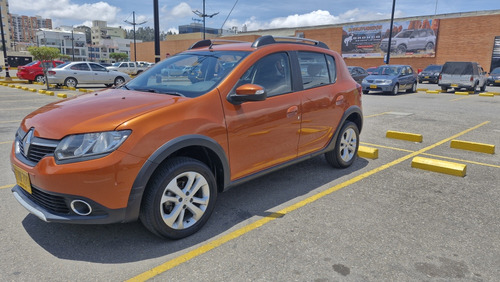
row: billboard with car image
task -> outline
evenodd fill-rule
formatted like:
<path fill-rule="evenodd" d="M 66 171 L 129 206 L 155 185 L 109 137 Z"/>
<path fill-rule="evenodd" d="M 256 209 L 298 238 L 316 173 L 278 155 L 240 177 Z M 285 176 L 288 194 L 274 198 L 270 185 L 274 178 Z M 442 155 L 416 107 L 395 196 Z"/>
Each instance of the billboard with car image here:
<path fill-rule="evenodd" d="M 393 22 L 391 44 L 389 49 L 390 22 L 384 22 L 368 24 L 344 26 L 342 40 L 342 56 L 350 58 L 365 58 L 369 57 L 378 58 L 383 57 L 390 49 L 391 57 L 435 57 L 437 38 L 439 27 L 439 19 L 425 19 L 423 20 L 417 20 Z"/>

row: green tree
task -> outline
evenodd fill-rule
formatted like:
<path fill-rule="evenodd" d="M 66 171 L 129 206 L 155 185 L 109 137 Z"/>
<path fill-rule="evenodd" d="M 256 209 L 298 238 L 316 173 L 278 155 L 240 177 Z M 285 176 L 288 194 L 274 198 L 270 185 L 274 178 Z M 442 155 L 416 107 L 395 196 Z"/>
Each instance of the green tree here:
<path fill-rule="evenodd" d="M 117 61 L 123 61 L 128 60 L 128 55 L 124 53 L 111 53 L 110 52 L 109 57 Z"/>
<path fill-rule="evenodd" d="M 51 61 L 53 60 L 61 57 L 60 50 L 56 48 L 43 46 L 41 47 L 28 47 L 28 50 L 34 58 L 36 60 L 38 60 L 42 62 L 47 61 Z M 48 89 L 49 89 L 49 85 L 47 77 L 47 72 L 49 68 L 50 67 L 46 64 L 41 64 L 43 71 L 45 80 L 47 88 Z"/>

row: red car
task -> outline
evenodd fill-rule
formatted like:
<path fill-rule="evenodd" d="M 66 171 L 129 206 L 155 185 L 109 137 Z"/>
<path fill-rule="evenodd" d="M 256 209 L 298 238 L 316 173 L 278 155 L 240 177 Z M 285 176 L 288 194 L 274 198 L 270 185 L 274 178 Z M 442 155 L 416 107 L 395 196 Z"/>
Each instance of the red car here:
<path fill-rule="evenodd" d="M 40 61 L 34 61 L 26 65 L 18 67 L 17 76 L 18 78 L 28 80 L 31 84 L 33 81 L 45 83 L 45 78 L 43 73 L 42 64 Z M 43 64 L 47 64 L 48 68 L 52 68 L 62 64 L 65 62 L 61 61 L 55 60 L 53 61 L 44 61 Z"/>

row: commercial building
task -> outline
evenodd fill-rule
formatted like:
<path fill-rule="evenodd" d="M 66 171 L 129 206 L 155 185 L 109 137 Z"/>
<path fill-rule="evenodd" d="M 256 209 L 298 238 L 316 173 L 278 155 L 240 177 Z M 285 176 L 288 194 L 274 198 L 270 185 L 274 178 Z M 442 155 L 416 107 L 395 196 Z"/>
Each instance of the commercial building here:
<path fill-rule="evenodd" d="M 416 30 L 427 31 L 426 35 L 421 35 L 429 40 L 422 46 L 406 43 L 406 47 L 391 46 L 390 64 L 409 64 L 415 69 L 422 69 L 431 64 L 442 64 L 448 61 L 472 61 L 479 62 L 486 71 L 500 65 L 500 10 L 490 10 L 464 13 L 442 14 L 427 16 L 400 18 L 394 20 L 393 31 L 393 36 L 397 36 L 401 31 Z M 286 36 L 296 36 L 323 41 L 332 49 L 342 54 L 347 64 L 366 68 L 384 64 L 384 58 L 386 54 L 383 50 L 384 39 L 388 38 L 390 19 L 384 20 L 306 27 L 288 28 L 241 32 L 236 35 L 217 37 L 228 40 L 252 41 L 263 35 Z M 166 41 L 162 41 L 160 45 L 162 59 L 166 53 L 174 54 L 185 50 L 195 42 L 204 38 L 199 33 L 191 38 L 183 38 L 176 36 L 168 35 Z M 143 61 L 154 61 L 154 42 L 145 42 L 137 45 L 137 59 Z M 394 43 L 401 43 L 405 40 L 396 39 Z"/>
<path fill-rule="evenodd" d="M 81 32 L 74 31 L 71 27 L 61 27 L 57 29 L 39 29 L 36 33 L 37 42 L 37 46 L 42 46 L 53 47 L 59 49 L 61 54 L 66 55 L 70 57 L 72 61 L 84 61 L 88 60 L 87 51 L 86 37 L 85 33 Z"/>

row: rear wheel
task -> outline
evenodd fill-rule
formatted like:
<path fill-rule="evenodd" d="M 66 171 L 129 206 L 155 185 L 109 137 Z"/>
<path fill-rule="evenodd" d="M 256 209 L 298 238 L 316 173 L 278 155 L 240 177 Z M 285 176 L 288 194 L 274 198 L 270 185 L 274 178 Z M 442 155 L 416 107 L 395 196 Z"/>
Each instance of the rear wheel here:
<path fill-rule="evenodd" d="M 70 77 L 65 79 L 64 85 L 68 87 L 76 87 L 78 83 L 78 81 L 74 78 Z"/>
<path fill-rule="evenodd" d="M 169 160 L 163 164 L 153 176 L 144 193 L 140 213 L 140 219 L 144 226 L 153 233 L 161 237 L 172 239 L 179 239 L 191 235 L 199 230 L 207 221 L 214 209 L 217 195 L 216 181 L 210 169 L 203 163 L 195 159 L 184 157 L 179 157 Z"/>
<path fill-rule="evenodd" d="M 45 77 L 42 75 L 38 75 L 35 77 L 35 81 L 39 83 L 45 83 Z"/>
<path fill-rule="evenodd" d="M 449 89 L 445 86 L 441 86 L 441 90 L 448 92 L 446 91 Z"/>
<path fill-rule="evenodd" d="M 356 124 L 352 122 L 347 121 L 343 126 L 337 138 L 334 150 L 329 152 L 325 153 L 325 158 L 329 164 L 336 168 L 345 168 L 350 166 L 354 161 L 356 157 L 359 145 L 359 130 Z"/>
<path fill-rule="evenodd" d="M 409 93 L 415 93 L 417 88 L 417 84 L 416 82 L 414 83 L 413 84 L 411 89 L 407 89 L 406 92 Z"/>
<path fill-rule="evenodd" d="M 483 86 L 480 87 L 480 91 L 483 92 L 486 90 L 486 83 L 484 83 Z"/>

